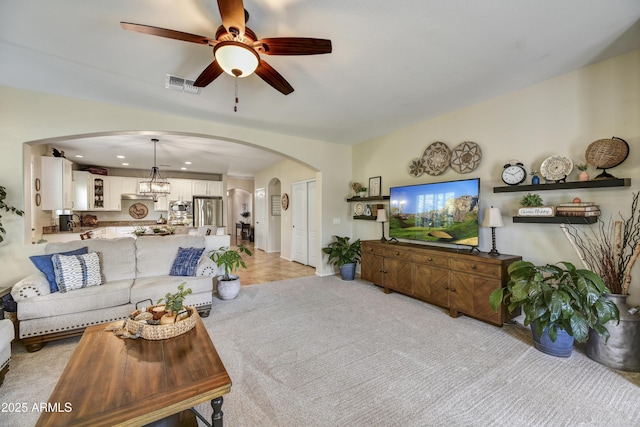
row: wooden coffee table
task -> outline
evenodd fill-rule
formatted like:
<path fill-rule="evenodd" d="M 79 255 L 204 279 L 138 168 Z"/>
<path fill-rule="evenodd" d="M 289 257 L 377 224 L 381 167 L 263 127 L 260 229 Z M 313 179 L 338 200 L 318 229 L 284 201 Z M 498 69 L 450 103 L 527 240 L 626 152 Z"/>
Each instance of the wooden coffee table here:
<path fill-rule="evenodd" d="M 105 329 L 106 325 L 98 325 L 87 328 L 58 382 L 50 398 L 48 411 L 42 413 L 36 426 L 139 426 L 180 413 L 206 401 L 210 401 L 213 409 L 212 422 L 213 426 L 222 426 L 222 396 L 230 391 L 231 380 L 199 316 L 196 325 L 191 331 L 170 339 L 158 341 L 122 339 Z"/>

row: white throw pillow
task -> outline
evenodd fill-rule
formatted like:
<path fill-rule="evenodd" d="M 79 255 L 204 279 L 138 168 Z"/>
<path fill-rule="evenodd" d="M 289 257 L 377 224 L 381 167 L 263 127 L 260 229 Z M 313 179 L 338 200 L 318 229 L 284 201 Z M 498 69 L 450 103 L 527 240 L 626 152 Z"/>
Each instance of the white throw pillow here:
<path fill-rule="evenodd" d="M 56 280 L 59 290 L 63 293 L 68 291 L 87 287 L 100 285 L 102 282 L 102 277 L 100 265 L 100 259 L 96 251 L 81 255 L 72 255 L 68 256 L 57 254 L 53 255 L 52 258 Z"/>

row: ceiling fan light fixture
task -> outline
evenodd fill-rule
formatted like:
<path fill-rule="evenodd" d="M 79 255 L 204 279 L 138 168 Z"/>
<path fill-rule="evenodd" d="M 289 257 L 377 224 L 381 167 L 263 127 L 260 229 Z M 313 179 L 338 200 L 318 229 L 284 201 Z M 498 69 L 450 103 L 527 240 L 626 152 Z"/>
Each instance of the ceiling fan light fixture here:
<path fill-rule="evenodd" d="M 154 138 L 151 140 L 154 144 L 154 165 L 152 168 L 151 173 L 148 179 L 139 182 L 138 189 L 139 194 L 144 195 L 151 196 L 154 202 L 158 201 L 158 196 L 162 196 L 170 193 L 170 183 L 165 179 L 161 177 L 159 169 L 156 164 L 156 145 L 159 140 Z"/>
<path fill-rule="evenodd" d="M 235 77 L 246 77 L 252 74 L 258 66 L 259 62 L 259 56 L 252 48 L 240 42 L 234 41 L 225 41 L 217 44 L 214 49 L 214 55 L 216 60 L 220 66 L 226 73 Z"/>

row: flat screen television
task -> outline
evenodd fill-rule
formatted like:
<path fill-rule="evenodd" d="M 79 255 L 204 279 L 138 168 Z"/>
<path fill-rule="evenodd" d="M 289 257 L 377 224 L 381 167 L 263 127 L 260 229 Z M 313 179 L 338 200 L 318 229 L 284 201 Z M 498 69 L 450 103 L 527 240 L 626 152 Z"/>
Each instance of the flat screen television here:
<path fill-rule="evenodd" d="M 389 234 L 391 238 L 462 245 L 474 247 L 478 247 L 479 225 L 478 221 L 480 178 L 432 183 L 428 183 L 390 188 L 390 199 Z"/>

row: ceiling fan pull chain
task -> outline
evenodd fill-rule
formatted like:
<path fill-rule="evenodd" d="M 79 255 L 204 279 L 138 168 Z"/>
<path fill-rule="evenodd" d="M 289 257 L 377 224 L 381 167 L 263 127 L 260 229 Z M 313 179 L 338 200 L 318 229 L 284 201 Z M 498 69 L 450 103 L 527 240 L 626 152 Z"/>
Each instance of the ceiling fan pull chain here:
<path fill-rule="evenodd" d="M 235 80 L 235 99 L 234 112 L 237 112 L 238 96 L 238 77 L 236 77 Z"/>

